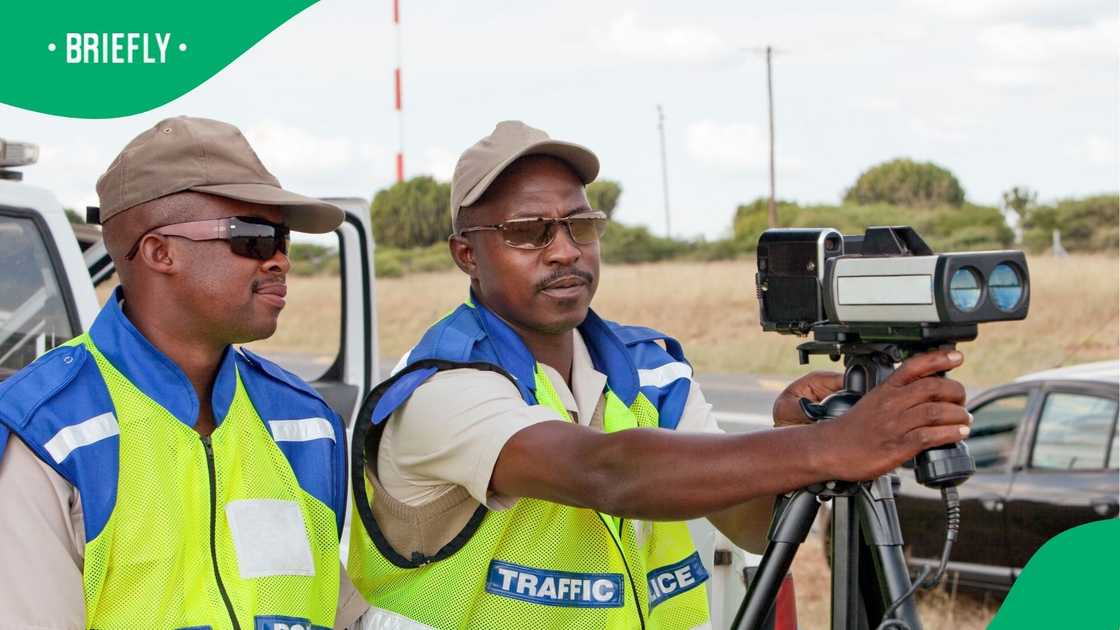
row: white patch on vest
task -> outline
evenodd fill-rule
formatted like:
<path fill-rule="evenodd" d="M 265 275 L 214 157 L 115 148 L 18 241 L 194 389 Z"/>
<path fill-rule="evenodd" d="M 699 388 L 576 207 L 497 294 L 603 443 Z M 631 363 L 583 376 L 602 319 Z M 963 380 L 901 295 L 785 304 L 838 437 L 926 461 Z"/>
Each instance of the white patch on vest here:
<path fill-rule="evenodd" d="M 77 424 L 66 427 L 57 432 L 44 446 L 56 463 L 60 464 L 76 449 L 119 434 L 120 428 L 113 412 L 107 412 L 83 421 Z"/>
<path fill-rule="evenodd" d="M 352 627 L 358 630 L 434 630 L 432 627 L 406 617 L 394 612 L 372 606 L 367 612 L 362 615 Z"/>
<path fill-rule="evenodd" d="M 331 424 L 327 419 L 320 417 L 285 420 L 274 420 L 267 422 L 276 442 L 304 442 L 319 439 L 326 439 L 335 440 L 335 433 Z"/>
<path fill-rule="evenodd" d="M 579 573 L 543 570 L 495 560 L 490 565 L 485 590 L 489 593 L 544 605 L 578 607 L 619 607 L 623 606 L 622 575 L 610 573 Z"/>
<path fill-rule="evenodd" d="M 692 374 L 692 369 L 687 363 L 681 362 L 671 362 L 654 369 L 638 369 L 640 386 L 662 387 L 671 383 L 681 378 L 691 378 Z"/>
<path fill-rule="evenodd" d="M 270 499 L 242 499 L 228 502 L 225 507 L 230 532 L 236 551 L 240 576 L 245 579 L 285 575 L 300 575 L 313 576 L 315 571 L 306 529 L 299 505 L 294 501 Z"/>

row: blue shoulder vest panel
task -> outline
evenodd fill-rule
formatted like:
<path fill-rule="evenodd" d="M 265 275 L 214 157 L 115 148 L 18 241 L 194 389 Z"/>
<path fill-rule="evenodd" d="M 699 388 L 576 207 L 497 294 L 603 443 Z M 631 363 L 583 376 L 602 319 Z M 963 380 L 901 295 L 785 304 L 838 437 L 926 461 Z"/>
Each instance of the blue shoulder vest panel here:
<path fill-rule="evenodd" d="M 347 473 L 345 457 L 345 429 L 341 419 L 309 384 L 270 361 L 243 348 L 237 358 L 238 373 L 254 407 L 275 439 L 272 421 L 319 418 L 329 423 L 333 432 L 332 436 L 317 436 L 313 439 L 299 440 L 276 440 L 277 445 L 287 458 L 302 488 L 334 511 L 340 534 L 346 507 L 346 489 Z M 277 395 L 279 389 L 286 395 Z"/>
<path fill-rule="evenodd" d="M 71 429 L 78 443 L 52 442 L 65 429 L 88 422 L 105 426 L 110 423 L 98 423 L 97 419 L 112 416 L 111 425 L 116 426 L 114 406 L 96 363 L 84 346 L 57 347 L 0 384 L 0 423 L 23 441 L 39 458 L 79 491 L 82 503 L 86 542 L 100 534 L 115 505 L 119 457 L 119 435 L 112 434 L 82 445 L 81 430 Z"/>
<path fill-rule="evenodd" d="M 684 371 L 691 374 L 680 345 L 675 339 L 649 328 L 624 326 L 604 320 L 589 309 L 587 317 L 579 327 L 595 367 L 608 376 L 608 388 L 627 405 L 631 405 L 640 390 L 659 410 L 661 427 L 675 429 L 689 394 L 691 380 L 685 376 L 646 385 L 642 381 L 641 373 L 675 363 L 685 366 Z M 535 360 L 516 332 L 472 296 L 472 305 L 464 304 L 431 327 L 408 355 L 407 365 L 426 359 L 436 359 L 455 362 L 482 362 L 497 365 L 512 375 L 524 400 L 529 404 L 536 404 L 535 387 Z M 377 403 L 371 418 L 372 424 L 379 424 L 408 399 L 411 393 L 438 370 L 434 366 L 406 374 L 390 386 Z"/>

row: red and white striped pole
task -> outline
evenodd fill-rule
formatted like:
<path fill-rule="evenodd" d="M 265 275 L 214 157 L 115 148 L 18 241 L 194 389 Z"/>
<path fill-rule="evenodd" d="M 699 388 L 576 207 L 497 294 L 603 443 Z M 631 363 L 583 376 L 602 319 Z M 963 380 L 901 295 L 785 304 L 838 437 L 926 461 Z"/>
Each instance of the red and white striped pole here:
<path fill-rule="evenodd" d="M 394 75 L 395 105 L 398 121 L 398 151 L 396 155 L 396 182 L 404 182 L 404 157 L 403 152 L 404 144 L 401 73 L 401 37 L 399 0 L 393 0 L 393 17 L 396 35 L 396 59 L 397 63 Z"/>

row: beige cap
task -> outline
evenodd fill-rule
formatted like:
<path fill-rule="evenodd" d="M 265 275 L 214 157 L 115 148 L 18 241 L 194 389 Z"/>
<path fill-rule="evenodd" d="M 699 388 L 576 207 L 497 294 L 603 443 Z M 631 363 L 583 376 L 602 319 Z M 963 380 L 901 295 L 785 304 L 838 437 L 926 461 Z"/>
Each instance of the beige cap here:
<path fill-rule="evenodd" d="M 335 229 L 344 219 L 344 212 L 335 205 L 283 190 L 278 181 L 264 166 L 238 128 L 227 123 L 208 119 L 181 116 L 163 120 L 134 138 L 120 153 L 98 180 L 96 187 L 100 201 L 100 219 L 102 224 L 117 214 L 147 201 L 182 191 L 195 191 L 248 202 L 282 207 L 288 225 L 293 230 L 311 233 L 324 233 Z"/>
<path fill-rule="evenodd" d="M 451 185 L 451 216 L 454 223 L 460 207 L 469 207 L 480 199 L 488 188 L 507 167 L 519 158 L 530 155 L 548 155 L 563 160 L 573 168 L 585 185 L 595 180 L 599 171 L 599 160 L 593 152 L 581 145 L 551 139 L 544 131 L 531 127 L 520 121 L 504 121 L 498 123 L 493 132 L 470 147 L 461 155 L 455 169 Z"/>

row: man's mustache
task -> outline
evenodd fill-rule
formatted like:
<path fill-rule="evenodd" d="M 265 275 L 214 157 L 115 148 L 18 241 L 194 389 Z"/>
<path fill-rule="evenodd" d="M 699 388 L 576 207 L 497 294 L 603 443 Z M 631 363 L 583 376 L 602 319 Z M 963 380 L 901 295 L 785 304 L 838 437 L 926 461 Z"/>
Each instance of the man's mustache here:
<path fill-rule="evenodd" d="M 551 284 L 562 278 L 569 277 L 578 277 L 589 285 L 593 283 L 595 277 L 590 273 L 583 270 L 572 268 L 556 270 L 536 284 L 535 287 L 536 291 L 542 291 Z"/>

